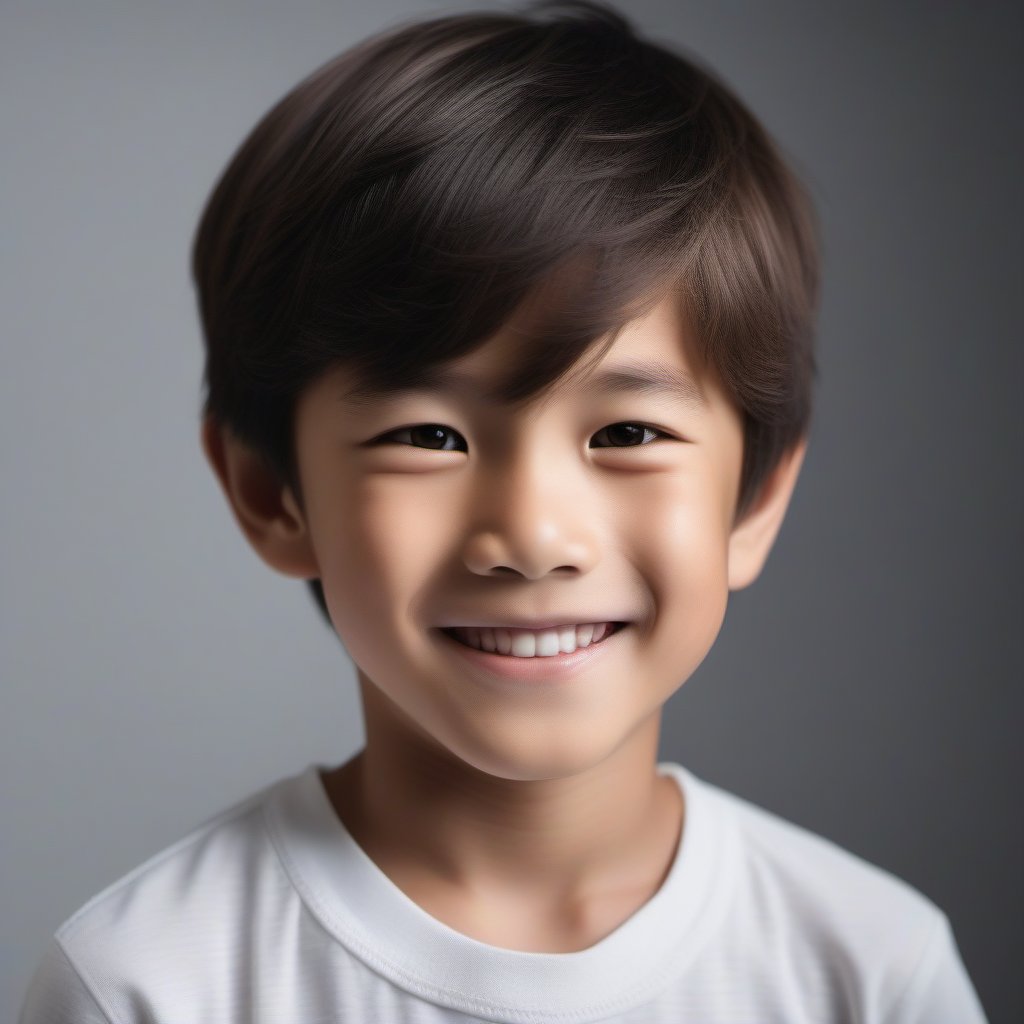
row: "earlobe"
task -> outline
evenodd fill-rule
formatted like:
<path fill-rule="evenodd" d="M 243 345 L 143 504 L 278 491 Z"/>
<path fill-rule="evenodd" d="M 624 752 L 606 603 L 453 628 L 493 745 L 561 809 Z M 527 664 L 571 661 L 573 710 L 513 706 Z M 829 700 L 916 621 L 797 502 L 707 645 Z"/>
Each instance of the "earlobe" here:
<path fill-rule="evenodd" d="M 288 576 L 308 579 L 320 576 L 304 516 L 290 490 L 255 451 L 212 417 L 205 417 L 201 429 L 201 445 L 240 528 L 257 554 L 271 567 Z"/>
<path fill-rule="evenodd" d="M 806 453 L 807 439 L 803 438 L 785 454 L 763 483 L 757 500 L 742 521 L 733 528 L 729 543 L 728 585 L 730 590 L 743 589 L 755 581 L 761 572 L 779 531 L 791 498 Z"/>

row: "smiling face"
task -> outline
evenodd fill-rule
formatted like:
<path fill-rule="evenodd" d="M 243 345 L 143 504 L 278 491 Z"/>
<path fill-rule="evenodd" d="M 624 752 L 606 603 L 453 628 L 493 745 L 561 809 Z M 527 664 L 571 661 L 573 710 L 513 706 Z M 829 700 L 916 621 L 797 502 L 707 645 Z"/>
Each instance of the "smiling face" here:
<path fill-rule="evenodd" d="M 596 365 L 578 366 L 535 401 L 514 408 L 486 399 L 522 351 L 517 333 L 508 328 L 467 356 L 445 365 L 433 388 L 353 401 L 346 393 L 358 383 L 345 368 L 321 376 L 297 402 L 294 424 L 301 504 L 246 444 L 208 417 L 202 426 L 202 445 L 242 529 L 261 558 L 284 575 L 321 580 L 331 620 L 358 670 L 369 750 L 404 759 L 418 772 L 429 759 L 508 780 L 567 778 L 619 755 L 640 764 L 655 755 L 663 703 L 687 680 L 711 648 L 723 621 L 729 592 L 757 578 L 781 524 L 807 447 L 803 440 L 770 472 L 742 522 L 734 524 L 743 452 L 742 418 L 697 350 L 673 300 L 666 298 L 624 328 Z M 527 660 L 472 650 L 451 637 L 451 626 L 572 624 L 626 623 L 583 653 Z"/>
<path fill-rule="evenodd" d="M 594 370 L 525 407 L 505 407 L 482 399 L 516 355 L 516 337 L 505 332 L 449 367 L 476 383 L 465 390 L 399 393 L 356 405 L 343 399 L 353 380 L 343 368 L 321 377 L 299 400 L 295 420 L 296 449 L 308 543 L 336 631 L 360 672 L 364 693 L 395 727 L 440 747 L 488 774 L 516 780 L 571 775 L 609 755 L 639 729 L 657 727 L 659 709 L 707 655 L 723 621 L 730 582 L 730 530 L 738 492 L 743 444 L 741 419 L 713 376 L 697 360 L 671 303 L 666 301 L 625 328 Z M 569 673 L 547 675 L 542 657 L 529 663 L 533 679 L 511 679 L 482 667 L 442 627 L 526 622 L 567 624 L 612 621 L 627 623 Z M 683 382 L 677 389 L 621 388 L 622 377 L 640 367 Z"/>

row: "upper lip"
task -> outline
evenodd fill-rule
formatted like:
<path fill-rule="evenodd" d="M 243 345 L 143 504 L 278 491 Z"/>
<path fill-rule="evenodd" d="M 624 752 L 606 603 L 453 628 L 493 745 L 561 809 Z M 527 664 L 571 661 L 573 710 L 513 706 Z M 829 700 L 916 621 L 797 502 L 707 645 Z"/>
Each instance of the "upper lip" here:
<path fill-rule="evenodd" d="M 536 630 L 563 628 L 570 625 L 606 623 L 623 623 L 629 621 L 619 616 L 595 615 L 571 613 L 564 616 L 548 616 L 542 619 L 535 619 L 511 617 L 500 620 L 485 621 L 478 619 L 471 621 L 450 622 L 438 627 L 442 629 L 461 628 L 516 628 Z"/>

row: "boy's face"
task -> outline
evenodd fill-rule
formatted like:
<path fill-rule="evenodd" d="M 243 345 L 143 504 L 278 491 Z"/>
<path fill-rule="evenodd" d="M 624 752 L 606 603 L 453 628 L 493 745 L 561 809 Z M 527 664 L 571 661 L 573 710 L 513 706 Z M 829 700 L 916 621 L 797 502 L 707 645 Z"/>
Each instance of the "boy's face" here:
<path fill-rule="evenodd" d="M 355 405 L 342 400 L 352 379 L 344 369 L 326 374 L 302 396 L 295 413 L 296 449 L 305 508 L 298 516 L 337 632 L 359 671 L 362 685 L 410 740 L 432 742 L 486 773 L 514 780 L 572 775 L 601 760 L 639 730 L 657 728 L 660 708 L 706 656 L 722 624 L 730 585 L 731 525 L 739 487 L 743 437 L 740 417 L 713 376 L 699 364 L 671 303 L 666 301 L 626 327 L 591 376 L 515 410 L 480 399 L 516 356 L 516 338 L 506 331 L 452 366 L 480 383 L 463 393 L 409 393 Z M 478 668 L 440 627 L 481 623 L 516 623 L 525 619 L 559 623 L 628 622 L 580 672 L 560 681 L 502 679 Z M 692 396 L 659 391 L 602 391 L 592 383 L 606 371 L 653 364 L 693 382 Z"/>

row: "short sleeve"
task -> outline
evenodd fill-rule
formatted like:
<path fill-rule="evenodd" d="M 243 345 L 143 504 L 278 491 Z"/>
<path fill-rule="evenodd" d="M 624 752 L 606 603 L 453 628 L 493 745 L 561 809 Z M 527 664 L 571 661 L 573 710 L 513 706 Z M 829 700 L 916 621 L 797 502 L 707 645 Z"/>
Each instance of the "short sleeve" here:
<path fill-rule="evenodd" d="M 947 915 L 940 914 L 917 967 L 906 989 L 885 1020 L 885 1024 L 989 1024 L 961 957 Z"/>
<path fill-rule="evenodd" d="M 101 1007 L 67 956 L 56 937 L 50 940 L 39 962 L 30 983 L 17 1024 L 114 1024 Z"/>

